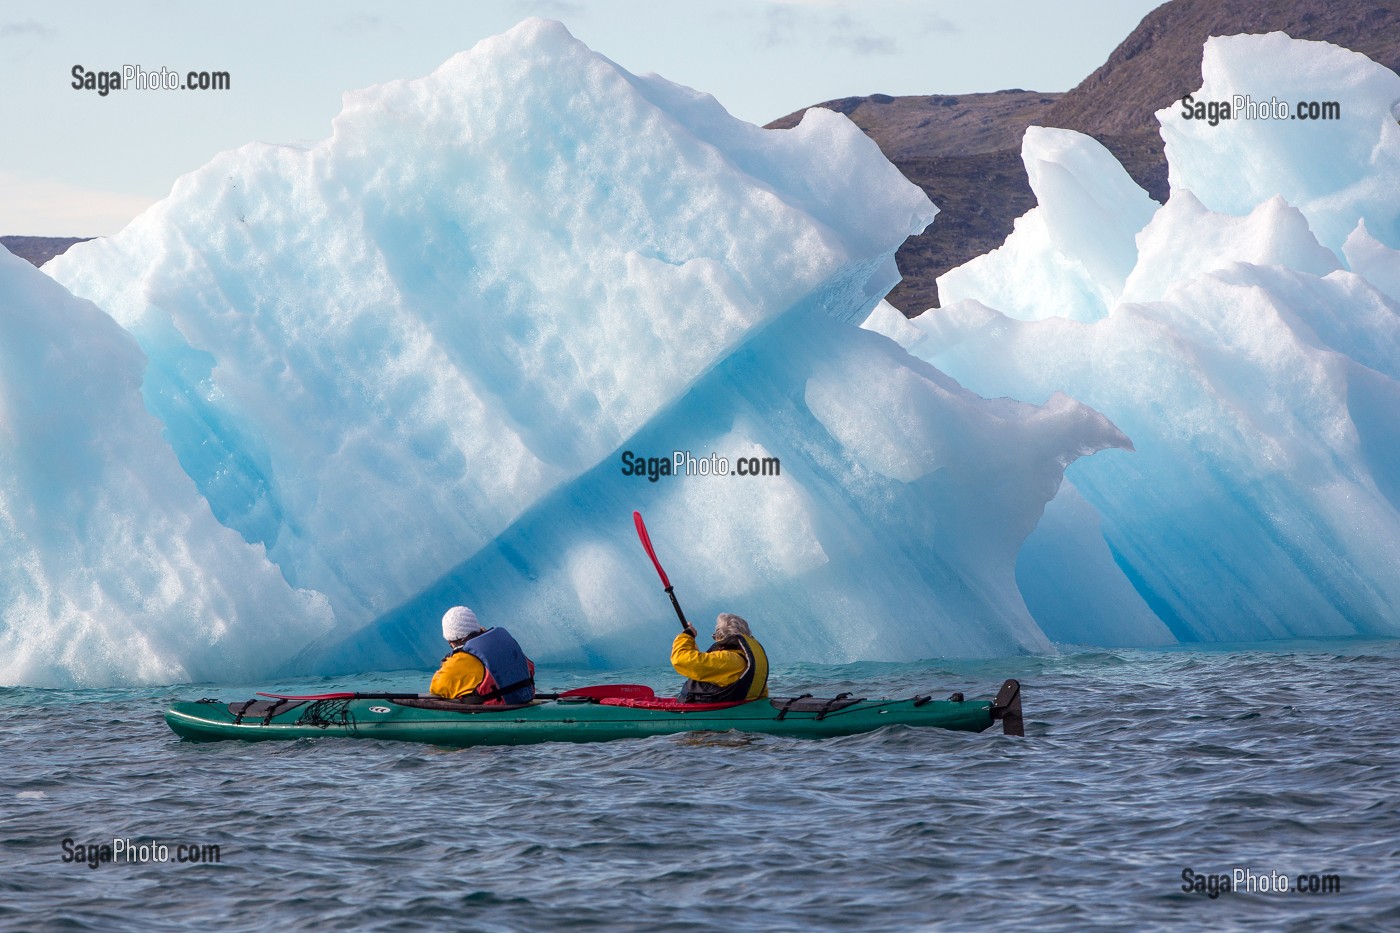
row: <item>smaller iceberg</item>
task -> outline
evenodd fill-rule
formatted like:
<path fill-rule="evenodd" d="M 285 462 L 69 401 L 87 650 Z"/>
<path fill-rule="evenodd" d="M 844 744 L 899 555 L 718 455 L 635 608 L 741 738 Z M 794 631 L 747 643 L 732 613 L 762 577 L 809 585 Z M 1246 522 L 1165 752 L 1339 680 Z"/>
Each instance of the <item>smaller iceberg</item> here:
<path fill-rule="evenodd" d="M 1395 299 L 1400 253 L 1400 129 L 1394 120 L 1400 77 L 1346 49 L 1274 35 L 1213 38 L 1205 45 L 1203 101 L 1272 94 L 1294 101 L 1324 93 L 1340 99 L 1339 121 L 1224 120 L 1214 127 L 1169 108 L 1159 111 L 1173 185 L 1170 202 L 1151 213 L 1098 143 L 1066 131 L 1030 130 L 1024 147 L 1026 165 L 1052 163 L 1058 168 L 1031 175 L 1038 202 L 1002 248 L 945 274 L 939 291 L 956 299 L 913 320 L 921 335 L 900 338 L 916 353 L 980 394 L 1039 402 L 1063 391 L 1102 412 L 1130 437 L 1137 453 L 1109 452 L 1072 465 L 1064 488 L 1021 553 L 1017 577 L 1034 617 L 1055 640 L 1096 644 L 1150 644 L 1169 634 L 1180 641 L 1251 640 L 1291 636 L 1400 635 L 1400 306 Z"/>

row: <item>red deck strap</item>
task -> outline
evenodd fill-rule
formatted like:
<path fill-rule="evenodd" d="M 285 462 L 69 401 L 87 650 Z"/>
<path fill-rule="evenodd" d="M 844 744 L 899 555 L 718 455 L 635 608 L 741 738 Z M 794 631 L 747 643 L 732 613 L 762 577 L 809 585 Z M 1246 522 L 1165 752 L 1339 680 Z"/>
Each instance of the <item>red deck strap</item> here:
<path fill-rule="evenodd" d="M 685 703 L 673 698 L 654 698 L 648 699 L 610 697 L 599 700 L 601 705 L 617 706 L 660 711 L 691 712 L 713 711 L 742 705 L 749 701 L 742 701 L 715 703 Z"/>

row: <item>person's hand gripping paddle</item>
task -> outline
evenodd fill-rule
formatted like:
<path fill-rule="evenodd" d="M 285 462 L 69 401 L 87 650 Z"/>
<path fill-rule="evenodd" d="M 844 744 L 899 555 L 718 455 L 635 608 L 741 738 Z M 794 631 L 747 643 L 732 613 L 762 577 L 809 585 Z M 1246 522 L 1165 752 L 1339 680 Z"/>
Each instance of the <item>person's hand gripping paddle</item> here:
<path fill-rule="evenodd" d="M 686 619 L 674 593 L 674 588 L 670 582 L 665 571 L 657 557 L 642 517 L 639 511 L 633 511 L 634 522 L 638 536 L 653 564 L 663 584 L 665 593 L 669 596 L 683 630 L 694 638 L 697 633 L 693 626 Z"/>

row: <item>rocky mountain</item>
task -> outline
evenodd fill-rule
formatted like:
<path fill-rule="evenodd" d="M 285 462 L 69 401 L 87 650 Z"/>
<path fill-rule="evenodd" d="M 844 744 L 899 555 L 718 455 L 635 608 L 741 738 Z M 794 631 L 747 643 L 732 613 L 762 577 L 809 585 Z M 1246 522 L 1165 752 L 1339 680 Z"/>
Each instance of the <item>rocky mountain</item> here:
<path fill-rule="evenodd" d="M 71 246 L 88 238 L 19 236 L 0 236 L 0 245 L 14 255 L 36 266 L 41 266 L 50 259 L 65 252 Z"/>
<path fill-rule="evenodd" d="M 907 240 L 897 258 L 905 280 L 890 294 L 890 301 L 911 317 L 937 304 L 936 276 L 1000 244 L 1011 231 L 1014 219 L 1035 204 L 1019 156 L 1020 136 L 1029 124 L 1070 128 L 1095 137 L 1107 147 L 1152 197 L 1163 202 L 1168 195 L 1167 168 L 1154 114 L 1201 85 L 1201 48 L 1208 36 L 1283 31 L 1296 38 L 1326 41 L 1355 50 L 1400 72 L 1400 0 L 1341 0 L 1325 4 L 1303 0 L 1171 0 L 1149 13 L 1100 67 L 1068 93 L 1041 93 L 1019 90 L 956 96 L 844 98 L 816 105 L 844 113 L 879 144 L 886 155 L 943 210 L 927 233 Z M 796 125 L 800 111 L 768 124 L 774 128 Z M 1328 100 L 1327 88 L 1318 88 L 1318 100 Z"/>
<path fill-rule="evenodd" d="M 1099 136 L 1119 136 L 1158 131 L 1153 114 L 1200 86 L 1201 47 L 1208 36 L 1283 31 L 1294 38 L 1324 41 L 1355 50 L 1394 70 L 1400 65 L 1400 2 L 1393 0 L 1340 0 L 1324 3 L 1299 0 L 1173 0 L 1151 11 L 1101 66 L 1053 106 L 1047 117 L 1051 124 Z M 1319 98 L 1326 99 L 1326 88 L 1318 88 Z"/>

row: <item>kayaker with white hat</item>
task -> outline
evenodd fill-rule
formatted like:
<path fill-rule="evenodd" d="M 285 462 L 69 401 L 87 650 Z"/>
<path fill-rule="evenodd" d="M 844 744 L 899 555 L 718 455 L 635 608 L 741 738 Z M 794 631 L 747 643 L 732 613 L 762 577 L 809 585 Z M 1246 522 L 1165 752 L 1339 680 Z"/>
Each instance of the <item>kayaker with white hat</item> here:
<path fill-rule="evenodd" d="M 443 698 L 488 704 L 529 703 L 534 697 L 534 665 L 514 638 L 502 627 L 484 628 L 471 608 L 455 605 L 442 617 L 442 634 L 452 648 L 431 680 L 430 692 Z"/>

